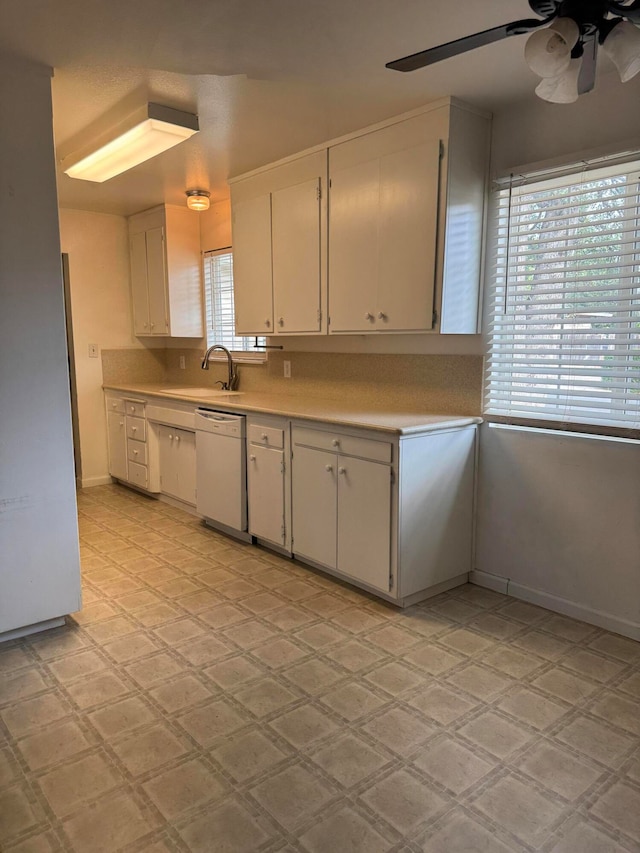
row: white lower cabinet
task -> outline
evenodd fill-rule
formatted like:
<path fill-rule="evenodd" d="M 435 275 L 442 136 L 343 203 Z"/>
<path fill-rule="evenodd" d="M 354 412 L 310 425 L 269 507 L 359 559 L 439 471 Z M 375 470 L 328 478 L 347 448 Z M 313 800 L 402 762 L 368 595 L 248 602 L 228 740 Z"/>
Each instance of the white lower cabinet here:
<path fill-rule="evenodd" d="M 295 555 L 331 569 L 373 588 L 388 593 L 393 583 L 390 567 L 390 540 L 392 469 L 389 463 L 377 461 L 378 457 L 391 459 L 391 448 L 388 443 L 369 439 L 359 441 L 356 437 L 304 428 L 293 428 L 293 550 Z M 348 455 L 348 451 L 369 454 L 374 459 L 363 459 Z M 336 450 L 322 449 L 329 445 Z"/>
<path fill-rule="evenodd" d="M 336 568 L 337 558 L 337 454 L 297 444 L 295 431 L 292 467 L 292 492 L 293 550 L 296 556 L 309 559 L 316 563 L 329 568 Z"/>
<path fill-rule="evenodd" d="M 127 464 L 127 440 L 125 422 L 125 415 L 117 411 L 107 411 L 107 434 L 108 446 L 109 474 L 113 477 L 120 480 L 127 480 L 128 473 Z"/>
<path fill-rule="evenodd" d="M 114 478 L 150 492 L 158 492 L 157 479 L 150 473 L 149 442 L 146 414 L 146 401 L 107 393 L 106 397 L 109 474 Z"/>
<path fill-rule="evenodd" d="M 247 476 L 248 530 L 251 535 L 267 543 L 271 543 L 288 552 L 290 551 L 290 524 L 289 475 L 287 461 L 289 450 L 288 422 L 282 420 L 265 418 L 249 418 L 247 426 Z"/>
<path fill-rule="evenodd" d="M 196 502 L 196 459 L 195 432 L 164 425 L 158 425 L 157 429 L 158 439 L 158 451 L 160 471 L 160 486 L 161 492 L 194 506 Z"/>
<path fill-rule="evenodd" d="M 381 440 L 380 432 L 355 430 L 337 432 L 328 425 L 318 424 L 311 428 L 294 424 L 292 431 L 292 551 L 295 557 L 326 569 L 403 606 L 466 581 L 471 566 L 473 493 L 474 483 L 476 426 L 468 425 Z"/>

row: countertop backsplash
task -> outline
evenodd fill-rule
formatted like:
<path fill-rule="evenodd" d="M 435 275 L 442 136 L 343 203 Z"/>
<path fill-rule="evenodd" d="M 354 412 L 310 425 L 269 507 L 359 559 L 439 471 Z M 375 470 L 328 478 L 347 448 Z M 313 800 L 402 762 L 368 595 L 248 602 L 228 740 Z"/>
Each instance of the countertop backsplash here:
<path fill-rule="evenodd" d="M 364 405 L 387 406 L 390 411 L 417 410 L 434 413 L 476 415 L 481 413 L 483 358 L 477 355 L 435 355 L 283 352 L 270 352 L 266 362 L 257 364 L 239 363 L 240 390 L 265 393 L 296 394 L 329 399 L 346 399 Z M 131 349 L 108 349 L 102 351 L 103 379 L 106 384 L 146 383 L 165 382 L 173 386 L 194 385 L 214 385 L 216 380 L 226 378 L 226 362 L 211 362 L 208 374 L 201 372 L 202 353 L 200 349 Z M 284 379 L 283 360 L 290 360 L 292 378 Z M 180 356 L 185 358 L 185 369 L 180 368 Z"/>

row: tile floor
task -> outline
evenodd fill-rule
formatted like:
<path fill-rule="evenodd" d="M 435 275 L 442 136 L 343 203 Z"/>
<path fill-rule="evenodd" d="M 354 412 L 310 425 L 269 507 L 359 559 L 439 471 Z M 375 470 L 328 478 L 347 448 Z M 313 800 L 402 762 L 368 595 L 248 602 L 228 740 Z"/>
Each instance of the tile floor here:
<path fill-rule="evenodd" d="M 67 627 L 0 647 L 0 849 L 9 853 L 142 851 L 364 853 L 427 851 L 431 853 L 550 851 L 557 853 L 640 852 L 640 644 L 477 587 L 466 586 L 402 612 L 265 551 L 240 545 L 204 529 L 189 515 L 114 485 L 81 491 L 79 500 L 85 607 Z"/>

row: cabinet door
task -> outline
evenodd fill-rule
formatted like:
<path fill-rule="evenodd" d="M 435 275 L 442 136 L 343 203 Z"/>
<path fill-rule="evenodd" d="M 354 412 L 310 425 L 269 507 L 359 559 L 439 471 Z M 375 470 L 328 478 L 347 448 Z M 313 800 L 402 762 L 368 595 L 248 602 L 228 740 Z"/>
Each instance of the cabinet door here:
<path fill-rule="evenodd" d="M 263 335 L 273 333 L 272 265 L 271 246 L 271 197 L 269 193 L 234 204 L 232 215 L 235 321 L 236 334 Z"/>
<path fill-rule="evenodd" d="M 272 195 L 272 232 L 273 278 L 275 327 L 278 333 L 299 333 L 316 332 L 320 330 L 321 310 L 321 228 L 320 177 L 297 185 L 275 191 Z"/>
<path fill-rule="evenodd" d="M 253 445 L 249 445 L 247 466 L 248 487 L 249 533 L 282 546 L 285 541 L 284 512 L 284 451 Z"/>
<path fill-rule="evenodd" d="M 378 331 L 430 330 L 433 324 L 440 151 L 439 139 L 382 157 L 380 161 L 380 217 L 379 270 L 376 327 Z"/>
<path fill-rule="evenodd" d="M 162 227 L 146 230 L 147 273 L 149 309 L 149 325 L 151 334 L 164 335 L 169 333 L 166 272 L 166 264 L 164 238 L 164 231 Z"/>
<path fill-rule="evenodd" d="M 379 233 L 379 198 L 380 168 L 377 159 L 366 162 L 348 162 L 339 168 L 331 168 L 332 152 L 330 152 L 329 239 L 329 311 L 331 332 L 373 331 L 375 327 L 375 314 L 377 305 L 378 251 Z"/>
<path fill-rule="evenodd" d="M 107 412 L 108 453 L 109 463 L 109 474 L 115 478 L 126 481 L 128 476 L 127 469 L 127 441 L 125 425 L 125 415 L 115 412 Z"/>
<path fill-rule="evenodd" d="M 176 432 L 175 428 L 163 425 L 158 427 L 158 442 L 160 473 L 160 484 L 161 492 L 178 498 L 178 462 L 177 458 L 178 450 L 178 444 L 175 440 Z"/>
<path fill-rule="evenodd" d="M 319 564 L 332 568 L 336 568 L 336 523 L 337 501 L 336 472 L 337 456 L 332 453 L 296 446 L 294 452 L 292 471 L 292 516 L 293 550 L 294 554 L 307 557 Z"/>
<path fill-rule="evenodd" d="M 145 232 L 140 232 L 131 235 L 130 241 L 132 300 L 135 335 L 150 335 L 149 320 L 149 309 L 147 279 L 147 257 Z"/>
<path fill-rule="evenodd" d="M 384 592 L 389 592 L 391 540 L 391 472 L 389 466 L 349 457 L 339 457 L 338 461 L 337 556 L 337 567 L 339 571 Z"/>

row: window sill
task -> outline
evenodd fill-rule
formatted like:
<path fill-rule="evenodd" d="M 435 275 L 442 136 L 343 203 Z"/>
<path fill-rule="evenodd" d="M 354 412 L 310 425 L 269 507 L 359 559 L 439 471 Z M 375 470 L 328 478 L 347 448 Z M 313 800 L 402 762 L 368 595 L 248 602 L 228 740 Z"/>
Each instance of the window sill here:
<path fill-rule="evenodd" d="M 259 352 L 253 353 L 241 351 L 236 352 L 232 351 L 231 354 L 234 363 L 257 364 L 262 364 L 267 362 L 267 352 Z M 227 364 L 227 357 L 221 353 L 217 353 L 212 355 L 208 358 L 210 363 L 217 362 Z"/>

